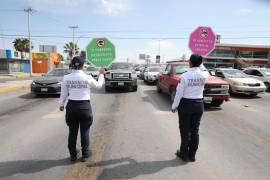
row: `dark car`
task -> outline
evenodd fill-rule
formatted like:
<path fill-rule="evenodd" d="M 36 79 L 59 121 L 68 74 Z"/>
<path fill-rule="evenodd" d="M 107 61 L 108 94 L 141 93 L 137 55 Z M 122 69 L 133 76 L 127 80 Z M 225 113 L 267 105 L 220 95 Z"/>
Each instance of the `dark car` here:
<path fill-rule="evenodd" d="M 59 69 L 54 69 L 49 72 L 40 79 L 34 80 L 31 85 L 31 92 L 38 95 L 43 94 L 60 94 L 61 92 L 61 85 L 63 77 L 63 76 L 68 74 L 71 73 L 71 70 L 67 68 L 57 68 Z"/>
<path fill-rule="evenodd" d="M 108 91 L 109 91 L 114 88 L 121 87 L 128 88 L 133 91 L 137 91 L 137 76 L 133 68 L 132 64 L 128 63 L 120 62 L 118 63 L 112 63 L 110 67 L 109 67 L 105 76 L 105 90 Z"/>

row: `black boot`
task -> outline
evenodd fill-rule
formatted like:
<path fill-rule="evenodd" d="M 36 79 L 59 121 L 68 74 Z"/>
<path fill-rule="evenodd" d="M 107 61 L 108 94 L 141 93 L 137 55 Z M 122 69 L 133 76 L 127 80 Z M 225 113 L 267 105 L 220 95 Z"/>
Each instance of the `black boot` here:
<path fill-rule="evenodd" d="M 76 155 L 70 155 L 70 161 L 74 162 L 78 159 L 79 153 L 79 151 L 80 150 L 76 149 Z"/>
<path fill-rule="evenodd" d="M 189 159 L 191 162 L 195 162 L 196 161 L 195 154 L 196 153 L 189 153 Z"/>
<path fill-rule="evenodd" d="M 184 154 L 179 151 L 181 150 L 176 150 L 178 151 L 174 154 L 178 157 L 181 158 L 184 162 L 188 162 L 189 159 L 187 155 L 184 155 Z"/>
<path fill-rule="evenodd" d="M 81 162 L 85 162 L 92 156 L 92 152 L 90 151 L 87 155 L 83 155 L 81 159 Z"/>

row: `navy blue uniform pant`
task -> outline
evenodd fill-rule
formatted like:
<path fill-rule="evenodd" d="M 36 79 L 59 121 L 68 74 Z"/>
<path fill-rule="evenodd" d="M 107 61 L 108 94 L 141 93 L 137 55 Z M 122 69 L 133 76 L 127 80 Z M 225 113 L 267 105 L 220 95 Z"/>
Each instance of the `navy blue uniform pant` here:
<path fill-rule="evenodd" d="M 66 122 L 69 128 L 68 144 L 68 148 L 71 156 L 75 157 L 77 153 L 76 150 L 77 137 L 79 128 L 80 128 L 81 141 L 82 155 L 86 157 L 90 155 L 90 151 L 89 144 L 90 144 L 89 140 L 90 126 L 92 125 L 93 119 L 91 106 L 89 101 L 70 101 L 67 103 L 66 110 Z"/>
<path fill-rule="evenodd" d="M 204 108 L 204 104 L 202 99 L 188 99 L 182 98 L 181 100 L 178 108 L 179 124 L 181 139 L 180 153 L 184 156 L 195 156 L 199 143 L 199 129 L 201 118 L 203 114 Z"/>

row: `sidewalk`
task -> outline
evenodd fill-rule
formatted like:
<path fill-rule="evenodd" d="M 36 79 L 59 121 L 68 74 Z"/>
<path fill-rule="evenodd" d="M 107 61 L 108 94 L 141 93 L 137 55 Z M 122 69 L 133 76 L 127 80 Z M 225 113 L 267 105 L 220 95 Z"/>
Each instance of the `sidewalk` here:
<path fill-rule="evenodd" d="M 13 92 L 25 89 L 30 89 L 30 85 L 32 81 L 33 80 L 22 80 L 20 81 L 9 81 L 2 83 L 0 83 L 0 94 L 9 93 L 9 92 Z"/>
<path fill-rule="evenodd" d="M 28 73 L 20 73 L 16 74 L 17 73 L 13 74 L 0 74 L 0 79 L 3 78 L 26 78 L 30 77 L 30 74 Z M 43 74 L 32 74 L 33 77 L 39 77 Z"/>

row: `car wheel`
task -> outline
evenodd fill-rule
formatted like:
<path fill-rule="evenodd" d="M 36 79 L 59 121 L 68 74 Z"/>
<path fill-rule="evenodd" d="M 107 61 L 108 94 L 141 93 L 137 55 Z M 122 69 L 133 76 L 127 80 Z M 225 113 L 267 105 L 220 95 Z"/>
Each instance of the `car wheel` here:
<path fill-rule="evenodd" d="M 229 93 L 230 95 L 234 95 L 234 93 L 230 85 L 229 88 Z"/>
<path fill-rule="evenodd" d="M 265 81 L 266 91 L 266 92 L 270 92 L 270 83 L 266 82 Z"/>
<path fill-rule="evenodd" d="M 211 102 L 211 106 L 217 107 L 221 106 L 222 103 L 223 105 L 224 100 L 214 100 Z"/>
<path fill-rule="evenodd" d="M 171 88 L 170 93 L 170 99 L 172 103 L 173 103 L 176 93 L 176 89 L 175 88 Z"/>
<path fill-rule="evenodd" d="M 132 91 L 135 92 L 136 92 L 138 88 L 137 84 L 135 87 L 134 85 Z"/>
<path fill-rule="evenodd" d="M 253 97 L 254 97 L 258 95 L 258 93 L 254 93 L 256 94 L 251 94 L 248 96 Z"/>
<path fill-rule="evenodd" d="M 162 93 L 161 89 L 159 85 L 159 82 L 157 80 L 156 85 L 157 91 L 158 93 Z"/>
<path fill-rule="evenodd" d="M 107 86 L 105 86 L 105 90 L 106 92 L 110 92 L 111 91 L 111 87 Z"/>

